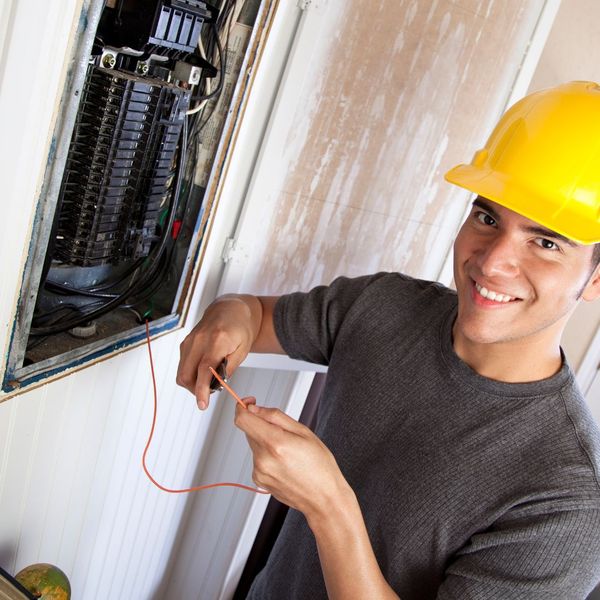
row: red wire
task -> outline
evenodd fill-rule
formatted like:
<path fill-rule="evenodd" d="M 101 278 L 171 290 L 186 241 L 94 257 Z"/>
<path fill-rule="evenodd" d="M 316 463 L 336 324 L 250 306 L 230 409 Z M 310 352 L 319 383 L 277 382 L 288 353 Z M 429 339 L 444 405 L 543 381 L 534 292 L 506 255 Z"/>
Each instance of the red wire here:
<path fill-rule="evenodd" d="M 181 489 L 174 489 L 166 487 L 156 481 L 149 472 L 146 463 L 146 456 L 153 437 L 156 422 L 157 412 L 157 388 L 151 346 L 148 320 L 146 320 L 146 334 L 153 389 L 154 404 L 152 424 L 149 436 L 142 457 L 142 466 L 146 475 L 154 485 L 163 491 L 174 494 L 181 493 L 185 493 L 219 487 L 236 487 L 257 493 L 268 494 L 269 492 L 252 487 L 243 484 L 226 482 L 202 485 Z M 227 386 L 228 391 L 233 391 Z M 234 393 L 234 397 L 239 397 Z"/>

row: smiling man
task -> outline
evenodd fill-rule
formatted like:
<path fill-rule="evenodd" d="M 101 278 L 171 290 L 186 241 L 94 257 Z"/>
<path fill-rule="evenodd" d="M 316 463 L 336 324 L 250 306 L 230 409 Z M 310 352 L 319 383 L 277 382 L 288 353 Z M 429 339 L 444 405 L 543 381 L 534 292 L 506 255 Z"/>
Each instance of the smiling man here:
<path fill-rule="evenodd" d="M 178 382 L 195 394 L 200 408 L 208 406 L 210 373 L 226 356 L 232 372 L 251 351 L 280 353 L 329 366 L 315 434 L 277 410 L 257 407 L 252 399 L 236 412 L 236 424 L 245 432 L 254 457 L 254 481 L 292 508 L 266 565 L 249 592 L 252 599 L 476 599 L 584 599 L 600 579 L 600 436 L 560 347 L 561 333 L 577 304 L 600 297 L 600 87 L 590 82 L 576 82 L 527 96 L 508 111 L 471 164 L 455 167 L 445 177 L 477 194 L 470 213 L 457 236 L 454 248 L 455 292 L 443 286 L 394 273 L 337 279 L 329 285 L 280 297 L 225 296 L 216 300 L 181 346 Z"/>
<path fill-rule="evenodd" d="M 582 246 L 494 202 L 479 197 L 474 201 L 471 214 L 462 227 L 455 241 L 455 281 L 459 296 L 458 315 L 453 327 L 455 352 L 481 375 L 502 381 L 513 382 L 543 379 L 557 372 L 561 364 L 560 341 L 565 325 L 580 299 L 591 300 L 598 294 L 594 278 L 596 261 L 593 246 Z"/>

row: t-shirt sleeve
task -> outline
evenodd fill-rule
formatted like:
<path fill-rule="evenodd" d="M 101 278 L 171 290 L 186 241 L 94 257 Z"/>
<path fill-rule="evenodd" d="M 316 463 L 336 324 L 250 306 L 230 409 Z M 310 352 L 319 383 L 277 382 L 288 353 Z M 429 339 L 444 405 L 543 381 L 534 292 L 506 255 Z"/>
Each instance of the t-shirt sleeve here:
<path fill-rule="evenodd" d="M 600 509 L 578 509 L 516 519 L 495 526 L 489 530 L 473 535 L 469 543 L 459 552 L 447 568 L 444 582 L 438 591 L 437 600 L 542 600 L 585 600 L 600 579 Z"/>
<path fill-rule="evenodd" d="M 280 297 L 275 306 L 273 318 L 276 335 L 285 352 L 291 357 L 319 364 L 328 364 L 338 335 L 350 311 L 357 301 L 384 273 L 354 278 L 340 277 L 336 279 L 328 286 L 318 286 L 308 292 L 297 292 Z"/>

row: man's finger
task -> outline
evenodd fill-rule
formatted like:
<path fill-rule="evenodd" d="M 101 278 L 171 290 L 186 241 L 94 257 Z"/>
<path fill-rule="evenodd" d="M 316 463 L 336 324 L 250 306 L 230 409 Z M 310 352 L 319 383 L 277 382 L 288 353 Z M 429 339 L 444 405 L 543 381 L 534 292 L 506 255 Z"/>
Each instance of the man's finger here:
<path fill-rule="evenodd" d="M 209 367 L 213 368 L 217 372 L 221 375 L 219 368 L 225 359 L 227 361 L 224 375 L 226 380 L 233 374 L 245 357 L 242 352 L 235 351 L 223 357 L 205 356 L 197 367 L 195 383 L 194 387 L 191 391 L 196 397 L 197 403 L 200 409 L 204 409 L 208 407 L 210 395 L 213 391 L 210 386 L 214 377 Z"/>
<path fill-rule="evenodd" d="M 309 430 L 277 409 L 258 407 L 254 404 L 248 404 L 246 410 L 238 405 L 236 412 L 235 424 L 239 428 L 250 438 L 254 439 L 260 444 L 267 444 L 277 439 L 278 435 L 284 432 L 299 435 L 305 435 Z"/>
<path fill-rule="evenodd" d="M 195 386 L 193 391 L 199 408 L 203 410 L 207 408 L 209 404 L 210 388 L 210 383 L 212 376 L 208 367 L 213 366 L 213 362 L 209 363 L 202 361 L 198 364 Z"/>
<path fill-rule="evenodd" d="M 248 407 L 248 405 L 256 405 L 256 398 L 252 396 L 246 396 L 248 397 L 243 397 L 242 400 L 246 407 Z"/>
<path fill-rule="evenodd" d="M 286 431 L 301 435 L 309 431 L 306 427 L 279 409 L 262 407 L 254 405 L 255 406 L 249 407 L 250 412 L 270 423 L 277 426 Z"/>
<path fill-rule="evenodd" d="M 235 425 L 244 432 L 249 439 L 254 441 L 260 445 L 264 445 L 273 440 L 282 433 L 282 429 L 278 426 L 268 422 L 257 415 L 252 413 L 252 409 L 256 406 L 253 404 L 249 404 L 247 409 L 242 408 L 239 404 L 236 407 Z"/>
<path fill-rule="evenodd" d="M 180 360 L 178 366 L 176 377 L 176 383 L 194 394 L 196 383 L 196 365 L 193 359 L 190 359 L 187 353 L 184 340 L 180 346 Z"/>

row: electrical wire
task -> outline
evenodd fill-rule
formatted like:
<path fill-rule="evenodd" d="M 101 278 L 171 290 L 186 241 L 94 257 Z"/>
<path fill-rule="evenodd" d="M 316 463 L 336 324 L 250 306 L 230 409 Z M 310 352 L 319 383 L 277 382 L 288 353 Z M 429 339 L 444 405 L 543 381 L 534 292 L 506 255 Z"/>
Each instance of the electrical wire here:
<path fill-rule="evenodd" d="M 103 304 L 103 300 L 99 300 L 83 305 L 79 305 L 71 303 L 66 303 L 52 309 L 42 314 L 34 315 L 33 320 L 34 323 L 39 323 L 40 320 L 51 321 L 46 323 L 46 326 L 59 322 L 64 317 L 57 317 L 53 321 L 51 317 L 56 314 L 62 312 L 63 309 L 67 309 L 79 313 L 82 320 L 86 314 L 85 308 L 95 307 Z"/>
<path fill-rule="evenodd" d="M 210 27 L 215 30 L 215 35 L 218 59 L 220 64 L 218 84 L 214 90 L 210 90 L 210 82 L 207 79 L 206 84 L 210 91 L 205 94 L 192 99 L 199 102 L 197 106 L 187 111 L 186 114 L 191 115 L 200 111 L 210 99 L 220 94 L 222 90 L 226 73 L 226 69 L 227 47 L 224 52 L 218 32 L 214 24 Z"/>
<path fill-rule="evenodd" d="M 73 310 L 78 311 L 82 306 L 72 303 L 63 303 L 45 312 L 41 315 L 34 315 L 33 319 L 48 319 L 54 315 L 61 312 L 65 310 Z"/>
<path fill-rule="evenodd" d="M 208 98 L 205 98 L 201 101 L 200 101 L 198 105 L 186 111 L 186 115 L 192 115 L 197 113 L 204 109 L 209 100 Z M 206 83 L 207 88 L 210 93 L 210 83 L 208 80 Z"/>
<path fill-rule="evenodd" d="M 226 74 L 230 34 L 232 23 L 237 20 L 241 10 L 242 3 L 235 0 L 226 3 L 224 8 L 220 13 L 215 24 L 211 24 L 211 30 L 214 34 L 214 39 L 217 50 L 217 59 L 220 67 L 219 76 L 219 83 L 216 89 L 210 91 L 205 95 L 193 99 L 201 102 L 197 106 L 189 110 L 187 114 L 192 115 L 197 113 L 204 109 L 208 100 L 219 95 L 222 90 Z M 204 47 L 200 38 L 199 45 L 202 54 Z M 220 31 L 227 32 L 222 41 Z M 206 125 L 207 120 L 200 126 L 199 131 Z M 208 79 L 205 84 L 210 87 Z M 214 108 L 209 117 L 213 114 Z"/>
<path fill-rule="evenodd" d="M 116 286 L 121 283 L 143 264 L 147 257 L 142 257 L 136 260 L 115 279 L 105 281 L 98 285 L 92 287 L 84 288 L 88 291 L 93 292 L 102 291 Z"/>
<path fill-rule="evenodd" d="M 192 115 L 197 113 L 202 110 L 206 105 L 209 99 L 205 98 L 204 100 L 200 101 L 198 105 L 190 109 L 185 113 L 188 115 Z M 198 47 L 200 56 L 205 60 L 207 60 L 206 52 L 205 51 L 201 36 L 199 36 Z M 211 83 L 210 79 L 206 79 L 205 83 L 205 87 L 208 94 L 210 94 L 211 90 Z M 194 97 L 193 100 L 197 100 Z"/>
<path fill-rule="evenodd" d="M 233 396 L 236 401 L 242 408 L 247 409 L 247 407 L 239 396 L 228 384 L 219 374 L 215 369 L 209 366 L 209 369 L 212 374 L 217 380 L 221 385 L 223 387 Z"/>
<path fill-rule="evenodd" d="M 140 290 L 139 294 L 130 300 L 129 304 L 122 305 L 126 308 L 134 307 L 152 298 L 157 291 L 161 288 L 165 279 L 173 268 L 171 261 L 173 255 L 174 247 L 173 245 L 168 255 L 161 256 L 161 264 L 155 279 L 147 288 Z"/>
<path fill-rule="evenodd" d="M 247 490 L 253 492 L 268 495 L 268 491 L 242 484 L 229 482 L 223 482 L 201 485 L 180 489 L 176 489 L 167 487 L 158 482 L 151 474 L 148 469 L 146 460 L 148 451 L 154 434 L 157 415 L 157 387 L 152 354 L 148 319 L 146 322 L 146 336 L 152 383 L 153 391 L 153 417 L 150 432 L 142 456 L 142 467 L 146 475 L 149 479 L 156 487 L 165 492 L 174 494 L 185 493 L 209 489 L 219 487 L 235 487 Z M 246 408 L 239 396 L 216 374 L 228 392 L 232 394 L 236 400 Z"/>
<path fill-rule="evenodd" d="M 75 288 L 71 286 L 50 281 L 47 280 L 44 284 L 44 288 L 62 295 L 76 295 L 100 298 L 114 298 L 117 294 L 113 294 L 90 291 L 85 288 Z"/>

